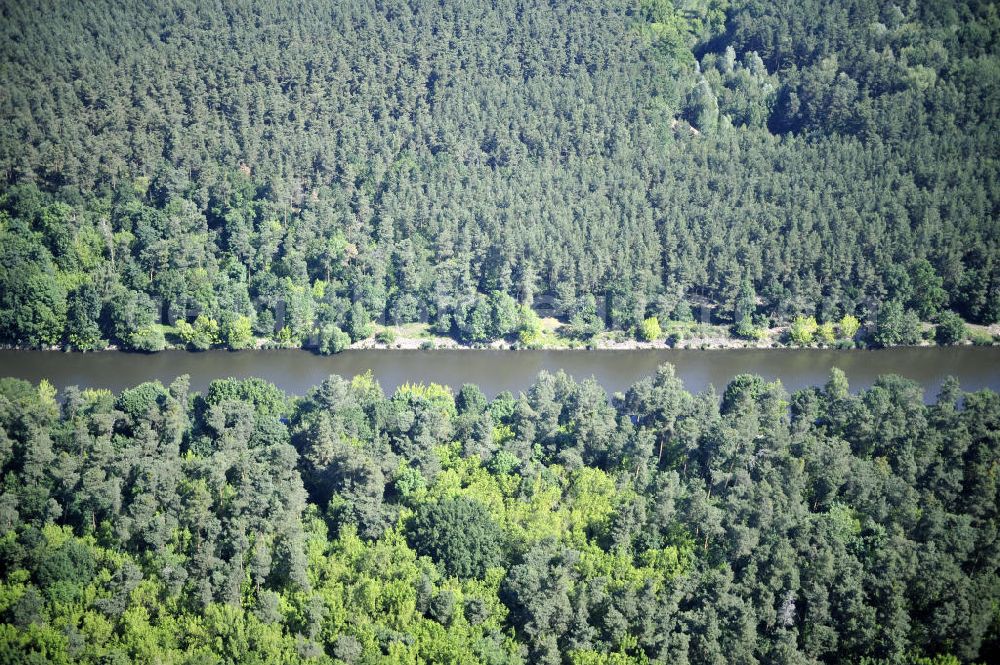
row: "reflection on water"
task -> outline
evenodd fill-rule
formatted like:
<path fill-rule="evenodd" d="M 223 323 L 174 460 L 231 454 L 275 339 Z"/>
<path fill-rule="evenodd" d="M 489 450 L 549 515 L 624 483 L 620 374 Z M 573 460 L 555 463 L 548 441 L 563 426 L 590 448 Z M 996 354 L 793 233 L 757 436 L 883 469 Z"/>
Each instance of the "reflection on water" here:
<path fill-rule="evenodd" d="M 464 383 L 476 383 L 490 396 L 504 390 L 518 391 L 526 389 L 540 370 L 563 370 L 580 380 L 593 376 L 610 392 L 619 391 L 652 372 L 663 362 L 673 363 L 688 389 L 695 393 L 713 385 L 720 391 L 736 374 L 751 373 L 782 381 L 788 391 L 825 383 L 832 366 L 845 370 L 853 390 L 870 386 L 880 374 L 896 373 L 921 383 L 932 400 L 945 377 L 955 375 L 967 391 L 988 388 L 1000 391 L 1000 347 L 963 347 L 947 348 L 906 348 L 872 351 L 810 350 L 655 350 L 621 351 L 385 351 L 349 351 L 325 358 L 305 351 L 191 352 L 172 351 L 149 355 L 113 352 L 84 354 L 34 351 L 0 351 L 0 376 L 13 376 L 36 382 L 45 377 L 60 389 L 68 385 L 109 388 L 116 391 L 155 378 L 167 384 L 180 374 L 190 374 L 193 390 L 204 390 L 213 378 L 261 376 L 292 394 L 302 394 L 332 373 L 350 377 L 370 370 L 388 393 L 404 382 L 435 382 L 458 387 Z"/>

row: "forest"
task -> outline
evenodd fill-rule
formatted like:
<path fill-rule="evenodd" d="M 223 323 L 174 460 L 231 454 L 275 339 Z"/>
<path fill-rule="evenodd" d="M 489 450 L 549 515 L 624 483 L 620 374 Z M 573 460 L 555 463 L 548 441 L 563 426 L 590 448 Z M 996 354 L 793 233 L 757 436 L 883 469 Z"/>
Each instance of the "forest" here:
<path fill-rule="evenodd" d="M 203 394 L 190 391 L 187 376 L 112 392 L 0 379 L 0 661 L 26 663 L 414 663 L 689 664 L 834 663 L 945 665 L 1000 659 L 1000 483 L 1000 397 L 994 391 L 965 392 L 950 378 L 930 404 L 917 384 L 891 374 L 856 392 L 836 368 L 826 384 L 788 394 L 780 383 L 742 374 L 718 392 L 688 393 L 669 364 L 611 397 L 595 381 L 542 372 L 525 392 L 487 398 L 477 386 L 405 385 L 386 396 L 371 375 L 329 378 L 300 398 L 258 379 L 216 379 Z"/>
<path fill-rule="evenodd" d="M 127 350 L 309 348 L 323 354 L 408 343 L 529 348 L 735 344 L 861 347 L 1000 343 L 1000 7 L 990 0 L 238 0 L 88 1 L 0 0 L 0 349 Z M 974 665 L 1000 662 L 1000 397 L 994 390 L 966 391 L 951 377 L 931 399 L 917 382 L 889 374 L 859 390 L 836 368 L 825 383 L 790 393 L 779 381 L 744 373 L 695 395 L 668 365 L 612 395 L 596 380 L 543 371 L 522 392 L 489 396 L 474 384 L 406 383 L 387 395 L 371 371 L 331 377 L 295 396 L 260 378 L 150 381 L 117 391 L 0 377 L 0 663 L 208 665 L 314 664 L 595 665 Z M 154 357 L 114 356 L 139 368 Z"/>
<path fill-rule="evenodd" d="M 538 344 L 538 315 L 558 318 L 571 336 L 588 338 L 605 329 L 643 337 L 694 315 L 748 338 L 798 319 L 824 326 L 855 318 L 872 346 L 919 341 L 919 324 L 936 324 L 939 341 L 964 339 L 963 323 L 990 325 L 1000 320 L 1000 14 L 988 0 L 577 0 L 573 2 L 355 0 L 284 3 L 172 0 L 158 3 L 1 1 L 0 5 L 0 344 L 21 347 L 160 349 L 172 341 L 191 348 L 313 345 L 332 352 L 372 335 L 371 322 L 422 323 L 435 332 L 472 344 L 504 339 Z"/>

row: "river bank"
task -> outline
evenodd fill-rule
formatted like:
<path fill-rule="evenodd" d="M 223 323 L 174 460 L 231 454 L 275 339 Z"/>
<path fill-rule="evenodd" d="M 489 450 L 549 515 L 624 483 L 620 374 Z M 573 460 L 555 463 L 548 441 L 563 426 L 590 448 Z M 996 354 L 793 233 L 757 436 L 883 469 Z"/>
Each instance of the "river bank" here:
<path fill-rule="evenodd" d="M 613 350 L 617 351 L 671 349 L 690 350 L 761 349 L 860 349 L 870 348 L 861 336 L 856 339 L 839 339 L 831 343 L 819 342 L 799 344 L 788 339 L 789 325 L 760 329 L 757 339 L 744 339 L 733 335 L 729 326 L 710 324 L 667 322 L 656 340 L 642 341 L 621 331 L 607 331 L 599 333 L 588 339 L 581 339 L 561 334 L 562 324 L 555 319 L 541 319 L 541 331 L 537 339 L 528 345 L 519 341 L 501 340 L 475 344 L 465 343 L 452 337 L 434 334 L 426 324 L 407 324 L 399 326 L 375 326 L 376 333 L 368 338 L 352 344 L 349 348 L 359 350 L 388 349 L 414 350 L 419 349 L 480 350 Z M 1000 323 L 989 326 L 966 324 L 970 335 L 953 346 L 987 346 L 1000 344 Z M 932 347 L 942 346 L 933 341 L 933 324 L 926 323 L 923 328 L 924 338 L 918 345 L 895 345 L 887 348 Z M 261 348 L 288 348 L 262 342 Z"/>
<path fill-rule="evenodd" d="M 934 327 L 929 323 L 922 323 L 922 340 L 916 344 L 903 344 L 880 347 L 868 344 L 863 330 L 852 339 L 837 339 L 827 342 L 796 343 L 789 338 L 789 325 L 758 329 L 756 339 L 746 339 L 734 335 L 730 326 L 689 322 L 667 322 L 657 339 L 645 342 L 618 330 L 600 332 L 585 339 L 565 334 L 565 325 L 553 318 L 542 319 L 539 334 L 529 343 L 506 339 L 475 343 L 466 342 L 451 336 L 436 334 L 428 324 L 414 323 L 395 325 L 373 324 L 371 335 L 346 346 L 344 350 L 364 351 L 385 350 L 408 350 L 501 351 L 506 350 L 561 351 L 720 350 L 787 349 L 808 350 L 898 348 L 942 348 L 968 346 L 1000 346 L 1000 323 L 989 326 L 966 324 L 968 333 L 963 340 L 948 345 L 938 344 L 933 337 Z M 299 343 L 266 337 L 253 337 L 243 349 L 228 349 L 222 342 L 211 346 L 217 350 L 302 350 L 319 352 L 315 339 Z M 157 325 L 164 338 L 164 347 L 153 352 L 191 350 L 173 326 Z M 6 345 L 1 350 L 50 351 L 64 352 L 76 350 L 62 346 L 52 346 L 39 349 Z M 86 353 L 135 351 L 109 344 Z"/>

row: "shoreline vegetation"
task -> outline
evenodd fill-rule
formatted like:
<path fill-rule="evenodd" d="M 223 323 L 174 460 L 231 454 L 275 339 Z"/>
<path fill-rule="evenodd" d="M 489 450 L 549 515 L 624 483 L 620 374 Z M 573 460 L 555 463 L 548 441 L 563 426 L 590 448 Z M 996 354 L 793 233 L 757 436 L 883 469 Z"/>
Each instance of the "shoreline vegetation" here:
<path fill-rule="evenodd" d="M 396 325 L 371 324 L 369 335 L 354 342 L 344 338 L 341 345 L 324 345 L 322 336 L 318 335 L 299 343 L 281 339 L 280 334 L 270 337 L 253 336 L 233 349 L 219 334 L 207 343 L 194 344 L 184 326 L 156 325 L 156 339 L 162 336 L 163 344 L 156 343 L 153 348 L 122 348 L 113 344 L 99 344 L 88 350 L 75 349 L 70 345 L 56 345 L 38 348 L 10 345 L 1 347 L 11 350 L 38 350 L 68 352 L 94 352 L 188 350 L 197 352 L 211 349 L 236 351 L 255 350 L 300 349 L 328 355 L 346 350 L 629 350 L 675 349 L 692 350 L 763 349 L 870 349 L 919 346 L 925 347 L 967 345 L 984 346 L 1000 345 L 1000 324 L 985 326 L 962 322 L 961 332 L 946 338 L 941 330 L 943 324 L 920 323 L 916 333 L 896 343 L 879 338 L 877 325 L 857 330 L 851 338 L 845 338 L 843 325 L 824 326 L 802 319 L 789 325 L 756 329 L 751 339 L 740 337 L 727 325 L 669 321 L 661 326 L 655 316 L 643 322 L 655 328 L 655 334 L 645 335 L 640 331 L 605 331 L 584 337 L 572 334 L 569 325 L 549 317 L 538 319 L 537 332 L 531 337 L 513 336 L 481 342 L 471 342 L 435 333 L 431 325 L 416 323 Z M 215 328 L 218 324 L 210 320 L 208 327 Z"/>

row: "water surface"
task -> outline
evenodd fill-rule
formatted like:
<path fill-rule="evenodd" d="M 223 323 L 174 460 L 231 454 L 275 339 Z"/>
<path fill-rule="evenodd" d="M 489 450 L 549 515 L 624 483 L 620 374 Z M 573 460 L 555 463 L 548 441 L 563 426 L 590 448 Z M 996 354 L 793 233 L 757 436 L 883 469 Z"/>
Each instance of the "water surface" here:
<path fill-rule="evenodd" d="M 70 385 L 107 388 L 117 391 L 156 378 L 166 384 L 181 374 L 189 374 L 194 390 L 204 390 L 213 378 L 261 376 L 292 394 L 302 394 L 331 374 L 349 377 L 371 370 L 387 393 L 406 382 L 435 382 L 457 387 L 466 382 L 478 384 L 490 397 L 503 390 L 519 391 L 528 388 L 540 370 L 564 370 L 580 380 L 593 376 L 610 392 L 623 390 L 640 378 L 652 374 L 660 363 L 672 362 L 689 391 L 698 392 L 712 384 L 720 391 L 737 373 L 755 373 L 770 379 L 779 378 L 789 391 L 825 382 L 833 366 L 845 370 L 853 390 L 870 386 L 880 374 L 896 373 L 923 384 L 928 399 L 933 399 L 943 380 L 950 375 L 957 377 L 966 391 L 987 388 L 1000 391 L 1000 347 L 962 347 L 903 348 L 872 351 L 850 350 L 673 350 L 581 351 L 357 350 L 326 357 L 299 350 L 249 351 L 241 352 L 213 351 L 201 353 L 170 351 L 150 355 L 114 352 L 80 354 L 42 351 L 0 351 L 0 376 L 13 376 L 36 382 L 45 377 L 60 389 Z"/>

